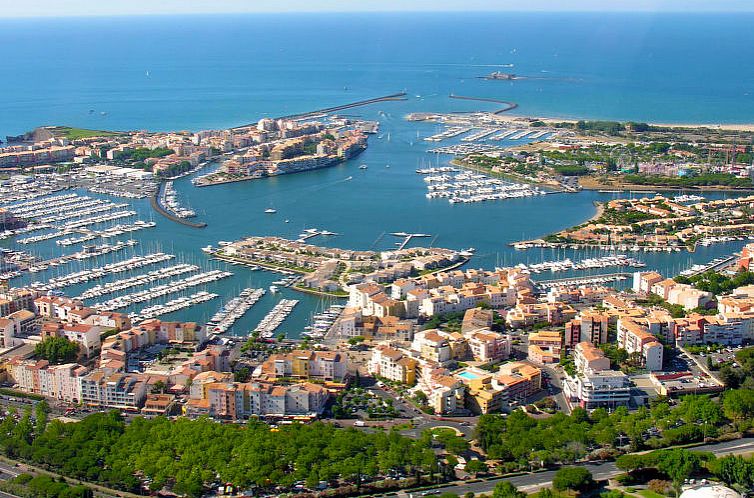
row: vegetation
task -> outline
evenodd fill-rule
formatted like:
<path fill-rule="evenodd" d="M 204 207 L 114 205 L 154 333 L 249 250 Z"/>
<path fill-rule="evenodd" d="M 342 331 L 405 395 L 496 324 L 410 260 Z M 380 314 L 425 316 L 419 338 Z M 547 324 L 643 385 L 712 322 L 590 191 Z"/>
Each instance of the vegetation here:
<path fill-rule="evenodd" d="M 753 185 L 751 179 L 738 177 L 732 174 L 724 173 L 703 173 L 693 176 L 673 177 L 653 175 L 626 174 L 623 178 L 626 184 L 644 185 L 685 188 L 697 186 L 720 186 L 740 188 L 751 188 Z"/>
<path fill-rule="evenodd" d="M 49 129 L 56 136 L 66 138 L 70 140 L 75 140 L 96 137 L 110 137 L 120 135 L 121 133 L 112 131 L 94 130 L 79 128 L 64 126 L 57 126 Z"/>
<path fill-rule="evenodd" d="M 64 478 L 57 480 L 46 475 L 34 476 L 27 474 L 21 474 L 7 481 L 0 481 L 0 490 L 24 498 L 36 498 L 40 497 L 51 498 L 92 498 L 94 495 L 91 489 L 80 485 L 70 485 L 66 483 Z"/>
<path fill-rule="evenodd" d="M 114 160 L 119 161 L 127 161 L 142 162 L 149 158 L 159 158 L 174 154 L 174 150 L 163 147 L 158 147 L 153 149 L 145 148 L 138 148 L 131 150 L 127 150 L 119 151 L 114 154 Z"/>
<path fill-rule="evenodd" d="M 697 288 L 701 290 L 710 292 L 716 295 L 728 293 L 739 287 L 754 284 L 754 272 L 741 270 L 734 276 L 728 276 L 714 271 L 710 271 L 690 277 L 680 276 L 675 277 L 674 280 L 679 283 L 692 284 Z"/>
<path fill-rule="evenodd" d="M 734 369 L 731 365 L 723 365 L 720 369 L 719 377 L 725 383 L 726 387 L 734 389 L 739 387 L 743 387 L 750 390 L 754 388 L 754 347 L 748 347 L 739 351 L 734 355 L 739 367 Z"/>
<path fill-rule="evenodd" d="M 692 477 L 702 475 L 710 475 L 720 480 L 727 485 L 742 491 L 750 490 L 754 485 L 754 459 L 730 455 L 718 458 L 711 454 L 677 448 L 668 450 L 663 450 L 640 454 L 623 455 L 616 460 L 617 467 L 628 472 L 631 479 L 641 482 L 654 475 L 653 470 L 668 479 L 677 493 L 685 480 Z M 668 481 L 653 479 L 649 481 L 650 489 L 660 493 Z"/>
<path fill-rule="evenodd" d="M 163 177 L 172 177 L 180 174 L 190 170 L 191 168 L 191 163 L 187 159 L 176 164 L 172 164 L 165 169 L 159 171 L 159 175 Z"/>
<path fill-rule="evenodd" d="M 449 332 L 460 332 L 463 319 L 465 312 L 453 312 L 440 315 L 434 315 L 423 325 L 422 329 L 425 330 L 441 328 Z"/>
<path fill-rule="evenodd" d="M 556 472 L 553 478 L 552 484 L 554 489 L 558 491 L 564 491 L 568 490 L 575 491 L 584 491 L 590 488 L 594 483 L 592 475 L 590 471 L 583 467 L 563 467 Z"/>
<path fill-rule="evenodd" d="M 0 388 L 0 394 L 7 396 L 23 398 L 39 401 L 45 400 L 45 397 L 41 395 L 19 391 L 7 388 Z"/>
<path fill-rule="evenodd" d="M 36 345 L 34 351 L 35 355 L 40 358 L 46 360 L 53 365 L 73 362 L 77 359 L 80 347 L 78 343 L 71 341 L 64 337 L 48 337 Z"/>
<path fill-rule="evenodd" d="M 92 414 L 77 423 L 65 424 L 56 419 L 43 427 L 34 427 L 29 410 L 17 421 L 10 415 L 0 423 L 0 448 L 8 457 L 23 459 L 54 470 L 68 476 L 101 483 L 123 490 L 136 491 L 145 482 L 153 492 L 167 486 L 175 493 L 193 497 L 199 497 L 215 482 L 230 483 L 241 488 L 256 487 L 273 490 L 277 485 L 288 488 L 298 481 L 304 481 L 310 488 L 322 481 L 339 480 L 359 487 L 365 478 L 382 476 L 395 469 L 410 474 L 438 471 L 438 463 L 429 445 L 431 437 L 424 437 L 416 441 L 400 435 L 396 431 L 370 433 L 353 429 L 338 429 L 329 424 L 291 425 L 272 430 L 264 423 L 252 421 L 245 427 L 229 424 L 219 424 L 205 418 L 194 420 L 180 418 L 174 421 L 161 417 L 150 419 L 136 418 L 128 426 L 118 412 Z"/>
<path fill-rule="evenodd" d="M 489 458 L 503 460 L 505 470 L 527 469 L 532 461 L 543 466 L 556 463 L 568 464 L 592 454 L 611 453 L 625 446 L 632 451 L 655 449 L 698 441 L 748 427 L 754 414 L 754 391 L 747 389 L 727 390 L 721 402 L 704 395 L 684 396 L 674 407 L 665 401 L 656 402 L 651 408 L 643 407 L 632 413 L 622 406 L 609 413 L 604 409 L 596 409 L 591 414 L 577 407 L 570 416 L 560 413 L 547 418 L 531 418 L 518 409 L 506 418 L 495 414 L 481 415 L 474 436 Z"/>
<path fill-rule="evenodd" d="M 665 308 L 670 313 L 673 318 L 680 318 L 686 316 L 685 308 L 681 305 L 671 304 L 664 300 L 661 296 L 651 293 L 644 299 L 636 299 L 637 304 L 648 306 L 659 306 Z"/>
<path fill-rule="evenodd" d="M 520 491 L 512 484 L 508 481 L 503 481 L 495 485 L 493 491 L 492 498 L 524 498 L 527 496 L 526 493 Z"/>

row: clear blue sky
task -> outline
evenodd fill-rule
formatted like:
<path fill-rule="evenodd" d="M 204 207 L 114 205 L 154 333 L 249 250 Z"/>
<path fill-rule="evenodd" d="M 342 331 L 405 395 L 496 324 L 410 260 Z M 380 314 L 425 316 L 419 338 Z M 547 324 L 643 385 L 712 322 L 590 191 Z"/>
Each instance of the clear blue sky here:
<path fill-rule="evenodd" d="M 402 11 L 612 11 L 687 12 L 692 11 L 715 12 L 754 12 L 754 0 L 0 0 L 0 17 L 73 16 L 96 15 L 123 15 L 193 13 L 315 12 Z"/>

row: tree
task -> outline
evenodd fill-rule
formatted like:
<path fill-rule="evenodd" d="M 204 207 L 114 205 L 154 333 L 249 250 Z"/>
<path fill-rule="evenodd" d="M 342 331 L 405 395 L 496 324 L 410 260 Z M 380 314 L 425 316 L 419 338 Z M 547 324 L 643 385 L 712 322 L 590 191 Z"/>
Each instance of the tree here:
<path fill-rule="evenodd" d="M 45 339 L 36 345 L 34 351 L 35 355 L 40 358 L 48 361 L 52 364 L 57 364 L 73 362 L 77 359 L 80 347 L 78 343 L 71 341 L 64 337 L 57 337 L 53 336 Z"/>
<path fill-rule="evenodd" d="M 583 467 L 563 467 L 557 471 L 553 479 L 553 486 L 555 490 L 560 491 L 570 490 L 575 491 L 583 491 L 592 486 L 593 480 L 591 472 L 587 469 Z"/>
<path fill-rule="evenodd" d="M 465 467 L 466 472 L 474 474 L 485 472 L 488 470 L 487 464 L 477 459 L 477 460 L 469 460 Z"/>
<path fill-rule="evenodd" d="M 155 382 L 151 390 L 152 395 L 153 394 L 163 394 L 165 391 L 167 387 L 164 381 L 160 380 L 156 381 L 158 382 Z"/>
<path fill-rule="evenodd" d="M 48 416 L 50 412 L 50 408 L 48 404 L 44 399 L 36 404 L 35 409 L 35 434 L 39 434 L 43 433 L 47 425 L 48 420 Z"/>
<path fill-rule="evenodd" d="M 527 496 L 526 493 L 519 491 L 513 484 L 508 481 L 503 481 L 495 485 L 493 491 L 492 498 L 524 498 Z"/>
<path fill-rule="evenodd" d="M 234 372 L 234 381 L 239 382 L 246 382 L 251 378 L 251 373 L 250 369 L 246 367 L 242 367 Z"/>

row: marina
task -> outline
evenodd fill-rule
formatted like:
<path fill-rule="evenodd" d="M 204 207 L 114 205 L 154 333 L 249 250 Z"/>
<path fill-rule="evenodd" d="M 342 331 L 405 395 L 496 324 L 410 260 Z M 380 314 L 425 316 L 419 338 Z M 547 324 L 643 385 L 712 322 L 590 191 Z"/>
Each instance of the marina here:
<path fill-rule="evenodd" d="M 101 238 L 105 239 L 114 237 L 128 233 L 135 232 L 146 229 L 153 228 L 157 225 L 155 222 L 146 222 L 138 220 L 132 224 L 122 225 L 118 225 L 102 230 L 97 230 L 81 229 L 77 231 L 82 234 L 80 237 L 67 238 L 56 242 L 56 244 L 67 246 L 73 245 Z"/>
<path fill-rule="evenodd" d="M 311 324 L 305 327 L 302 333 L 303 336 L 313 339 L 320 339 L 324 338 L 337 319 L 340 317 L 345 307 L 344 305 L 336 304 L 332 304 L 324 311 L 312 315 Z"/>
<path fill-rule="evenodd" d="M 229 301 L 206 323 L 210 333 L 221 334 L 226 332 L 257 303 L 257 302 L 267 292 L 263 289 L 246 288 L 241 292 L 239 296 Z"/>
<path fill-rule="evenodd" d="M 453 174 L 429 175 L 424 177 L 424 181 L 427 185 L 428 193 L 424 195 L 428 199 L 447 199 L 449 203 L 472 203 L 542 195 L 546 193 L 535 186 L 507 181 L 467 171 Z"/>
<path fill-rule="evenodd" d="M 97 298 L 109 294 L 120 292 L 135 287 L 147 285 L 160 280 L 165 280 L 173 277 L 195 272 L 200 270 L 199 265 L 179 264 L 151 271 L 145 274 L 105 283 L 94 286 L 77 297 L 82 300 Z"/>
<path fill-rule="evenodd" d="M 161 197 L 161 204 L 175 216 L 182 219 L 191 218 L 196 216 L 196 212 L 189 208 L 183 207 L 177 198 L 177 193 L 173 185 L 173 181 L 167 181 L 164 185 Z"/>
<path fill-rule="evenodd" d="M 143 256 L 137 256 L 104 266 L 72 273 L 59 277 L 52 277 L 47 280 L 47 283 L 35 282 L 30 285 L 37 290 L 46 291 L 63 288 L 71 285 L 88 282 L 106 277 L 106 276 L 121 273 L 143 267 L 161 263 L 175 258 L 173 254 L 158 253 L 154 253 Z"/>
<path fill-rule="evenodd" d="M 93 308 L 99 311 L 113 311 L 129 307 L 133 305 L 155 300 L 169 295 L 179 293 L 185 290 L 227 278 L 233 275 L 231 272 L 216 270 L 211 270 L 206 272 L 190 276 L 181 280 L 172 281 L 166 284 L 159 285 L 145 290 L 117 297 L 104 302 L 99 302 L 92 305 Z"/>
<path fill-rule="evenodd" d="M 162 304 L 147 307 L 137 313 L 130 313 L 129 317 L 133 323 L 137 324 L 145 320 L 172 313 L 192 307 L 212 300 L 220 296 L 218 294 L 205 291 L 200 292 L 184 297 L 180 297 Z"/>
<path fill-rule="evenodd" d="M 585 259 L 575 262 L 568 258 L 557 261 L 546 261 L 539 263 L 527 264 L 521 263 L 516 266 L 534 273 L 539 273 L 544 271 L 559 272 L 573 270 L 587 270 L 611 267 L 615 266 L 620 267 L 643 268 L 646 264 L 633 258 L 620 254 L 616 255 Z"/>
<path fill-rule="evenodd" d="M 279 327 L 292 311 L 299 301 L 294 299 L 282 299 L 275 306 L 260 322 L 254 329 L 262 338 L 271 338 L 275 330 Z"/>
<path fill-rule="evenodd" d="M 544 288 L 571 287 L 583 285 L 608 284 L 627 280 L 632 275 L 629 273 L 613 273 L 601 275 L 578 278 L 569 278 L 553 280 L 546 280 L 536 281 L 537 286 Z"/>

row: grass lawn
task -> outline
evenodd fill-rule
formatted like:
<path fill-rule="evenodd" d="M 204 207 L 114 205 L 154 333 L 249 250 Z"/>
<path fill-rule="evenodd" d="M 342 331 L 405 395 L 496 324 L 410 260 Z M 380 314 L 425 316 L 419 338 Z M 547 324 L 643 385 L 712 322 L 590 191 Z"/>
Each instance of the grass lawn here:
<path fill-rule="evenodd" d="M 93 130 L 78 128 L 63 126 L 58 126 L 56 127 L 50 128 L 50 131 L 56 135 L 72 140 L 94 137 L 107 136 L 116 136 L 122 134 L 118 132 L 99 130 Z"/>
<path fill-rule="evenodd" d="M 646 498 L 668 498 L 663 495 L 648 489 L 638 490 L 638 494 Z"/>

